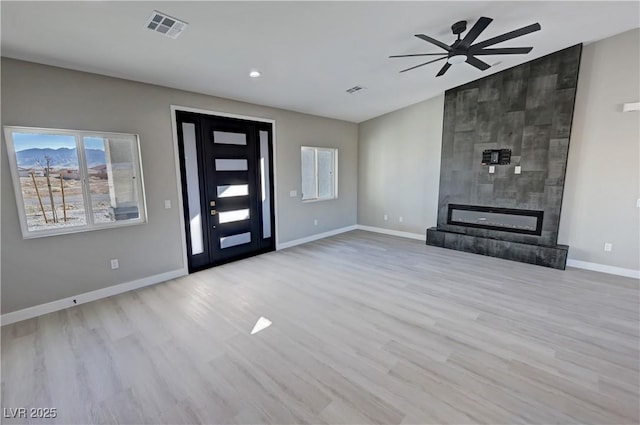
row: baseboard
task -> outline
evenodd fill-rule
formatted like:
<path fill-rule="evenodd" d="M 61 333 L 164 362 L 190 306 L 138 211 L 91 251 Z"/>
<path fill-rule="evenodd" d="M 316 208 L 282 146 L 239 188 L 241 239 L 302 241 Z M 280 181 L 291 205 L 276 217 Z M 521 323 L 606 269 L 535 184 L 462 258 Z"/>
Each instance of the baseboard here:
<path fill-rule="evenodd" d="M 0 315 L 0 325 L 7 325 L 64 309 L 77 305 L 82 304 L 101 299 L 143 287 L 159 283 L 180 277 L 188 273 L 183 269 L 179 269 L 120 284 L 115 285 L 70 297 Z"/>
<path fill-rule="evenodd" d="M 640 279 L 640 270 L 629 269 L 605 265 L 603 264 L 588 262 L 578 260 L 568 259 L 566 265 L 571 267 L 589 270 L 628 277 L 638 279 Z"/>
<path fill-rule="evenodd" d="M 289 248 L 298 245 L 314 241 L 332 236 L 343 233 L 359 229 L 357 225 L 353 225 L 317 234 L 302 238 L 278 244 L 276 249 L 279 250 Z"/>
<path fill-rule="evenodd" d="M 389 235 L 396 236 L 418 240 L 422 241 L 426 241 L 426 234 L 418 234 L 388 229 L 361 225 L 357 225 L 357 229 L 367 231 L 379 233 Z"/>

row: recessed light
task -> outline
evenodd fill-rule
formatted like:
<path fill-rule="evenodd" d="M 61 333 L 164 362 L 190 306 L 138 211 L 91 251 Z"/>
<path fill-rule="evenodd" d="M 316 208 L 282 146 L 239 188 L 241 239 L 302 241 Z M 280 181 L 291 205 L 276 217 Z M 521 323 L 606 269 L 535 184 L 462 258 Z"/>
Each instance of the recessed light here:
<path fill-rule="evenodd" d="M 250 72 L 249 75 L 251 78 L 257 78 L 261 76 L 261 73 L 258 71 L 256 70 L 254 70 Z"/>

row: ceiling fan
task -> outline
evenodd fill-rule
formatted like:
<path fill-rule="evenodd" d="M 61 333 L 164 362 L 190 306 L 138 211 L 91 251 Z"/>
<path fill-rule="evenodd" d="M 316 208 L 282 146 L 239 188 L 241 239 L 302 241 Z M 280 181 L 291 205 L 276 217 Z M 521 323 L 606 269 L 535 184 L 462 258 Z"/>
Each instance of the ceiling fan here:
<path fill-rule="evenodd" d="M 435 77 L 443 75 L 454 64 L 465 62 L 483 71 L 489 68 L 489 64 L 475 57 L 485 55 L 495 55 L 526 54 L 531 51 L 533 47 L 485 48 L 490 46 L 540 30 L 541 26 L 537 23 L 485 40 L 476 44 L 472 44 L 494 19 L 481 17 L 461 40 L 461 34 L 467 29 L 467 21 L 460 21 L 453 24 L 451 28 L 454 35 L 457 35 L 457 40 L 449 45 L 423 34 L 415 34 L 416 37 L 433 44 L 445 50 L 445 53 L 431 53 L 398 55 L 390 56 L 390 58 L 429 56 L 445 56 L 399 71 L 402 73 L 432 63 L 446 59 L 446 62 Z"/>

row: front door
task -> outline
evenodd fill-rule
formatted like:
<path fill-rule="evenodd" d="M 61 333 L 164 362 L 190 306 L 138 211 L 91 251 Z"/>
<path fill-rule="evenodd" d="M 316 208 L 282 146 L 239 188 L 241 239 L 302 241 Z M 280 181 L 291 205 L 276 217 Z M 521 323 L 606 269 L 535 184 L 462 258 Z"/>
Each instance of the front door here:
<path fill-rule="evenodd" d="M 178 138 L 180 152 L 187 245 L 190 272 L 275 249 L 274 232 L 272 158 L 272 127 L 268 123 L 182 112 L 177 112 Z"/>

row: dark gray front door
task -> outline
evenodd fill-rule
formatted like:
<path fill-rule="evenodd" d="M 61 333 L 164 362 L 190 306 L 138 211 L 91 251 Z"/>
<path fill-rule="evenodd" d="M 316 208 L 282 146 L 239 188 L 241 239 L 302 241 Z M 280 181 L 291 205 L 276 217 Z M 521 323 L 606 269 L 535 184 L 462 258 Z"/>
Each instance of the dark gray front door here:
<path fill-rule="evenodd" d="M 272 130 L 270 124 L 237 119 L 178 112 L 177 117 L 182 170 L 189 266 L 192 271 L 231 261 L 274 249 L 273 183 L 272 172 Z M 197 180 L 198 190 L 193 187 Z"/>

